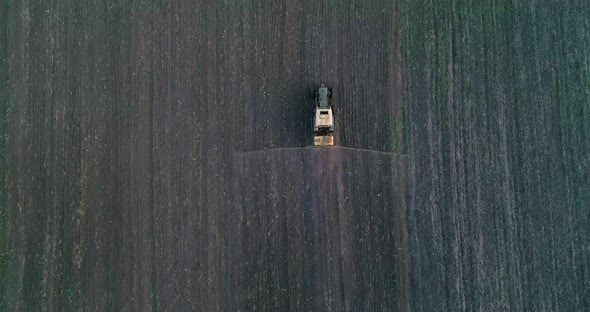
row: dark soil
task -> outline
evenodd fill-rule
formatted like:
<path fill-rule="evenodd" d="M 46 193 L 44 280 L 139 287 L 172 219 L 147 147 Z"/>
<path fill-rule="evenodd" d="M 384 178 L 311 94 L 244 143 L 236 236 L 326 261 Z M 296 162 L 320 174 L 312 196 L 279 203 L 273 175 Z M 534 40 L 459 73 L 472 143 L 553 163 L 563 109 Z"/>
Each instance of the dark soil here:
<path fill-rule="evenodd" d="M 230 249 L 235 251 L 234 257 L 229 257 L 237 266 L 235 280 L 239 296 L 239 309 L 270 311 L 378 311 L 409 310 L 407 238 L 405 221 L 404 184 L 398 182 L 403 174 L 404 164 L 403 157 L 394 154 L 334 147 L 328 148 L 282 149 L 242 154 L 238 160 L 239 175 L 240 203 L 234 213 L 239 222 L 233 231 L 239 235 Z M 233 229 L 224 229 L 228 234 Z"/>
<path fill-rule="evenodd" d="M 334 88 L 334 111 L 338 117 L 336 141 L 338 145 L 401 152 L 401 78 L 397 22 L 393 4 L 379 1 L 306 2 L 274 1 L 34 1 L 2 1 L 9 18 L 2 21 L 2 75 L 2 208 L 2 309 L 9 311 L 67 310 L 194 311 L 273 309 L 375 308 L 388 310 L 408 306 L 408 289 L 397 289 L 401 279 L 408 280 L 408 271 L 391 256 L 402 257 L 394 248 L 405 231 L 388 227 L 403 210 L 403 193 L 386 192 L 397 201 L 360 205 L 362 198 L 403 185 L 403 169 L 389 171 L 368 182 L 369 172 L 380 156 L 349 153 L 341 156 L 344 162 L 359 161 L 358 180 L 347 182 L 338 192 L 359 187 L 349 205 L 335 201 L 333 188 L 311 178 L 328 169 L 317 163 L 315 175 L 279 163 L 268 169 L 254 158 L 241 169 L 236 167 L 238 153 L 272 148 L 309 146 L 312 142 L 311 119 L 314 105 L 309 90 L 323 82 Z M 352 245 L 337 261 L 338 247 L 323 252 L 327 232 L 309 233 L 298 243 L 260 232 L 269 221 L 249 230 L 242 223 L 270 217 L 268 203 L 279 189 L 293 188 L 283 208 L 290 216 L 305 215 L 308 221 L 283 228 L 279 231 L 309 231 L 328 222 L 331 236 L 339 233 L 340 222 L 325 217 L 314 221 L 310 212 L 334 215 L 339 205 L 349 214 L 361 214 L 358 220 L 345 220 L 342 226 L 369 226 L 367 230 L 353 229 L 341 243 Z M 285 243 L 307 263 L 300 266 L 282 263 Z M 267 185 L 247 180 L 239 185 L 245 171 L 278 180 Z M 324 178 L 333 180 L 355 166 L 342 164 Z M 326 280 L 338 264 L 341 270 L 358 270 L 359 276 L 347 271 L 338 274 L 339 283 Z M 308 153 L 306 171 L 312 170 L 311 159 L 323 160 L 322 151 Z M 288 278 L 263 275 L 288 272 L 306 284 L 298 285 Z M 312 184 L 318 187 L 315 197 L 306 199 L 301 191 Z M 373 210 L 388 216 L 372 220 L 366 213 Z M 257 200 L 245 200 L 254 190 L 259 194 Z M 327 201 L 315 210 L 310 205 L 320 200 Z M 375 230 L 386 237 L 368 237 Z M 321 198 L 320 186 L 331 198 Z M 281 292 L 288 281 L 288 296 Z M 379 259 L 372 254 L 375 249 L 382 253 Z"/>
<path fill-rule="evenodd" d="M 467 5 L 461 1 L 407 1 L 403 9 L 403 33 L 404 135 L 409 166 L 407 200 L 412 309 L 418 311 L 583 311 L 590 310 L 590 90 L 588 83 L 590 76 L 590 7 L 587 2 L 571 1 L 497 1 L 477 2 Z"/>
<path fill-rule="evenodd" d="M 234 0 L 40 1 L 0 0 L 0 311 L 473 311 L 589 311 L 590 307 L 590 93 L 590 6 L 584 1 L 479 1 L 287 0 L 238 1 Z M 337 145 L 348 148 L 305 148 L 311 144 L 312 88 L 323 82 L 333 87 Z"/>

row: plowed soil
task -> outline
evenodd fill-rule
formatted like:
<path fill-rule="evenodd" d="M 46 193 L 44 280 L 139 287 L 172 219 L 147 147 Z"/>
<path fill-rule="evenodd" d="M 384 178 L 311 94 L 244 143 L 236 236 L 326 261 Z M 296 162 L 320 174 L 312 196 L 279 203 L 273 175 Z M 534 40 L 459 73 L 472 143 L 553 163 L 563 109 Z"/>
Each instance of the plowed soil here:
<path fill-rule="evenodd" d="M 242 1 L 230 0 L 48 1 L 0 0 L 0 311 L 590 311 L 590 53 L 590 5 L 584 1 L 490 1 L 276 0 Z M 337 148 L 311 148 L 312 89 L 322 83 L 333 86 Z"/>
<path fill-rule="evenodd" d="M 323 82 L 334 87 L 334 111 L 338 116 L 336 144 L 380 151 L 401 151 L 401 80 L 399 38 L 394 4 L 389 2 L 239 1 L 37 2 L 4 2 L 9 21 L 4 24 L 3 58 L 8 58 L 4 102 L 3 202 L 8 208 L 3 214 L 3 307 L 7 310 L 184 310 L 188 311 L 259 310 L 391 309 L 408 305 L 408 291 L 395 286 L 409 277 L 392 256 L 402 257 L 395 249 L 404 230 L 389 228 L 403 212 L 403 191 L 403 170 L 398 163 L 377 165 L 379 154 L 304 150 L 305 168 L 296 165 L 298 157 L 274 153 L 237 157 L 240 153 L 275 148 L 296 148 L 311 145 L 312 89 Z M 281 195 L 282 215 L 295 223 L 282 227 L 268 220 L 275 209 Z M 367 206 L 360 204 L 373 193 L 384 197 Z M 344 224 L 331 218 L 342 208 Z M 273 178 L 273 182 L 261 183 L 253 177 Z M 344 160 L 328 165 L 326 156 Z M 266 225 L 280 231 L 269 237 Z M 350 228 L 337 240 L 340 226 Z M 335 178 L 344 179 L 344 186 L 337 188 Z M 349 200 L 337 202 L 337 192 Z M 272 158 L 272 167 L 261 160 Z M 305 195 L 313 185 L 314 196 Z M 373 210 L 383 219 L 368 215 Z M 347 247 L 328 246 L 327 241 Z M 359 291 L 370 286 L 371 292 Z"/>
<path fill-rule="evenodd" d="M 242 197 L 235 213 L 239 220 L 236 243 L 236 259 L 241 259 L 236 279 L 242 309 L 288 311 L 409 310 L 407 237 L 405 223 L 404 184 L 397 182 L 404 171 L 403 157 L 395 154 L 337 147 L 329 148 L 313 148 L 283 149 L 241 154 L 238 165 L 240 178 L 238 184 Z"/>

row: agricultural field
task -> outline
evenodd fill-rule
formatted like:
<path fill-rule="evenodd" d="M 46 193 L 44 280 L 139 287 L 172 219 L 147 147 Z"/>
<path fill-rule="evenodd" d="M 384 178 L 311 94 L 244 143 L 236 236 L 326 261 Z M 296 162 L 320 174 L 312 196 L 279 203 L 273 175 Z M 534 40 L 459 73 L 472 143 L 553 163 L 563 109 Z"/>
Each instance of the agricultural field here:
<path fill-rule="evenodd" d="M 590 6 L 582 2 L 523 1 L 519 2 L 497 1 L 466 5 L 456 1 L 409 1 L 403 5 L 402 29 L 404 145 L 409 161 L 406 179 L 409 185 L 407 203 L 412 310 L 543 311 L 582 311 L 590 309 L 590 278 L 590 171 L 590 60 L 587 52 L 590 47 Z"/>
<path fill-rule="evenodd" d="M 582 1 L 549 1 L 319 0 L 229 0 L 49 1 L 1 0 L 0 5 L 0 311 L 590 311 L 590 53 L 590 5 Z M 334 87 L 335 148 L 312 148 L 312 89 L 322 82 Z"/>

